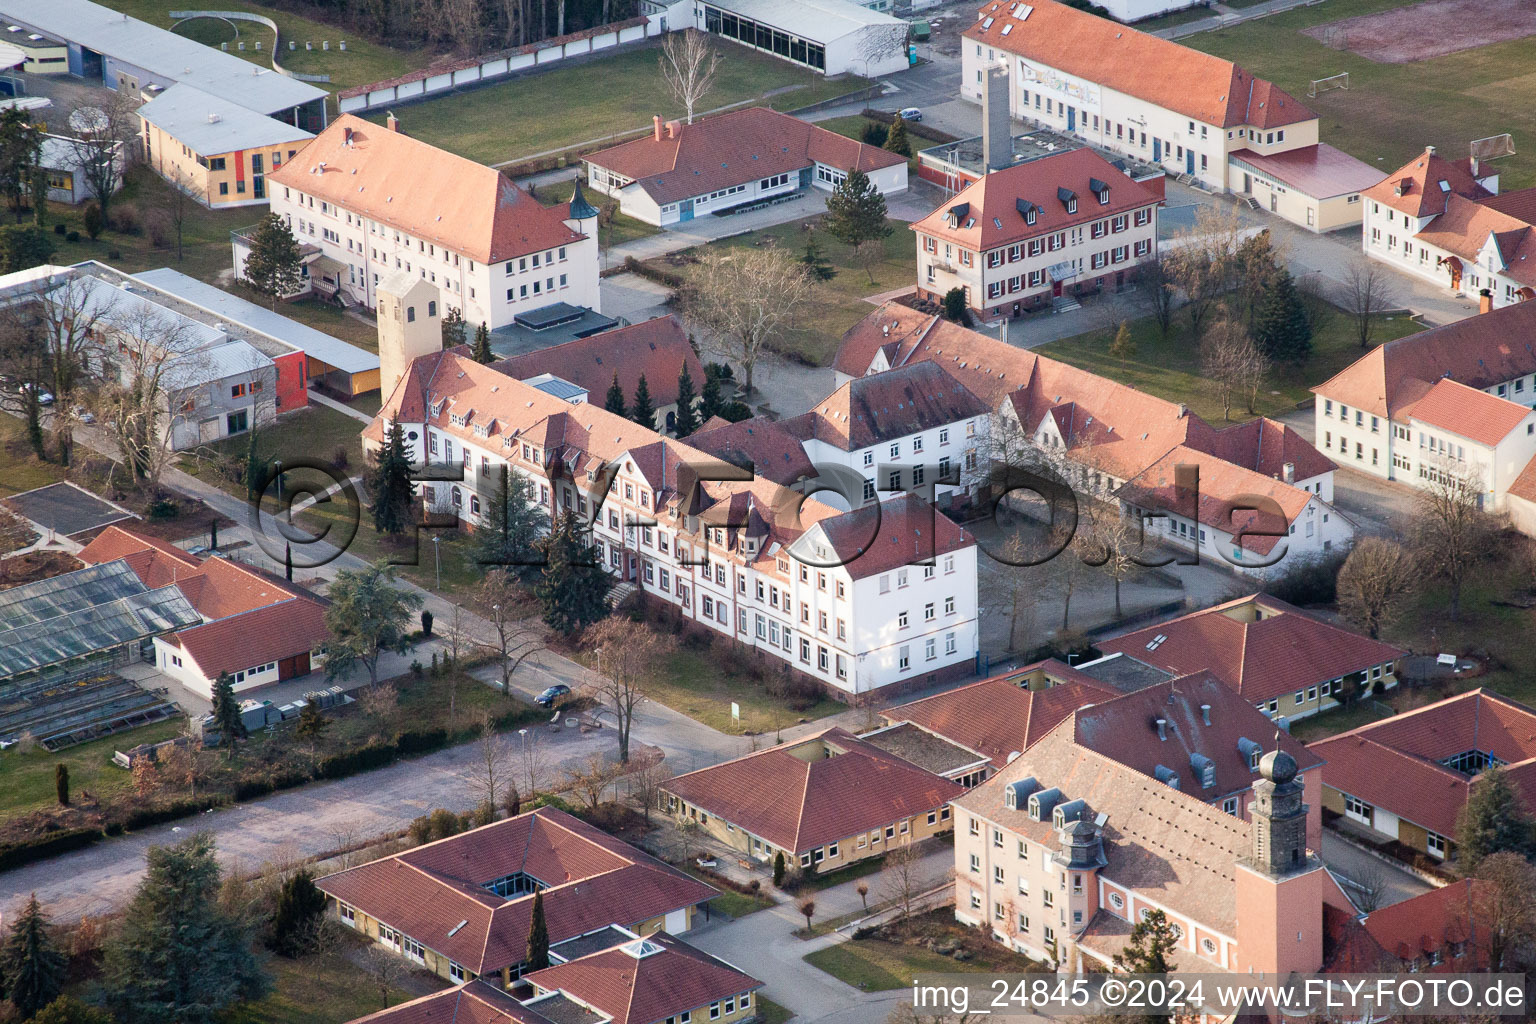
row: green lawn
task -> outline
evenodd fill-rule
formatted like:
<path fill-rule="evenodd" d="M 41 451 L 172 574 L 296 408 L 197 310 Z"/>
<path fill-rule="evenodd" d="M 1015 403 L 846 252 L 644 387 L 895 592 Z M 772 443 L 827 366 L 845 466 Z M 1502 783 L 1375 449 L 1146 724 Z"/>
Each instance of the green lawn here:
<path fill-rule="evenodd" d="M 1215 12 L 1205 7 L 1193 7 L 1137 22 L 1132 26 L 1140 31 L 1151 33 L 1213 16 Z M 1236 2 L 1229 6 L 1240 6 Z"/>
<path fill-rule="evenodd" d="M 1186 320 L 1177 312 L 1169 338 L 1161 338 L 1151 317 L 1130 321 L 1137 354 L 1130 358 L 1117 358 L 1108 353 L 1115 329 L 1100 330 L 1042 345 L 1034 351 L 1091 371 L 1171 401 L 1182 403 L 1216 425 L 1222 421 L 1221 401 L 1201 372 L 1199 346 L 1189 335 Z M 1313 354 L 1301 365 L 1282 364 L 1275 366 L 1259 397 L 1256 412 L 1263 415 L 1281 414 L 1312 397 L 1308 388 L 1328 379 L 1364 354 L 1351 334 L 1352 323 L 1341 311 L 1320 325 L 1313 339 Z M 1379 343 L 1420 331 L 1423 326 L 1403 317 L 1385 317 L 1373 339 Z M 1250 418 L 1241 402 L 1234 402 L 1233 420 Z"/>
<path fill-rule="evenodd" d="M 792 1012 L 785 1007 L 763 996 L 759 992 L 755 997 L 758 1003 L 758 1019 L 764 1024 L 784 1024 L 793 1017 Z"/>
<path fill-rule="evenodd" d="M 922 948 L 876 939 L 859 939 L 837 944 L 807 955 L 805 960 L 819 969 L 856 988 L 867 991 L 882 991 L 909 988 L 917 974 L 1023 972 L 1028 964 L 1027 960 L 997 947 L 995 956 L 980 956 L 964 962 Z"/>
<path fill-rule="evenodd" d="M 399 50 L 375 44 L 355 33 L 274 8 L 242 0 L 219 5 L 219 10 L 259 13 L 275 20 L 283 37 L 281 60 L 286 69 L 301 73 L 330 75 L 331 83 L 315 83 L 332 91 L 392 78 L 428 64 L 437 55 L 428 51 Z M 182 23 L 175 31 L 215 47 L 228 40 L 230 53 L 271 68 L 272 30 L 253 22 L 228 22 L 216 19 L 197 19 Z M 161 28 L 173 28 L 167 12 L 176 7 L 159 0 L 103 0 L 104 6 L 121 11 Z M 237 40 L 246 41 L 246 51 L 238 51 Z M 322 42 L 328 40 L 332 46 L 329 52 L 322 50 Z M 297 50 L 287 50 L 287 41 L 297 42 Z M 345 39 L 347 51 L 341 53 L 337 44 Z M 314 44 L 313 51 L 305 51 L 306 41 Z M 254 47 L 259 39 L 262 49 L 258 54 Z"/>
<path fill-rule="evenodd" d="M 762 683 L 728 670 L 719 656 L 730 642 L 716 638 L 714 649 L 701 652 L 679 649 L 667 655 L 665 669 L 646 690 L 647 696 L 716 730 L 731 734 L 759 733 L 771 737 L 776 730 L 795 724 L 802 718 L 816 719 L 845 710 L 847 706 L 824 698 L 802 711 L 793 710 L 765 693 Z M 741 714 L 739 723 L 731 719 L 731 704 L 739 703 Z"/>
<path fill-rule="evenodd" d="M 6 497 L 65 479 L 67 475 L 66 468 L 51 462 L 42 462 L 34 457 L 26 439 L 25 425 L 22 420 L 8 414 L 0 414 L 0 460 L 4 461 L 5 471 L 0 476 L 0 498 Z"/>
<path fill-rule="evenodd" d="M 385 1006 L 377 979 L 339 954 L 295 960 L 273 957 L 267 962 L 274 981 L 272 994 L 261 1000 L 234 1008 L 218 1016 L 219 1024 L 341 1024 L 375 1012 Z M 393 988 L 389 994 L 389 1005 L 394 1006 L 416 997 L 405 991 Z M 344 948 L 361 944 L 355 937 L 343 936 Z"/>
<path fill-rule="evenodd" d="M 614 211 L 611 220 L 599 228 L 600 244 L 605 248 L 658 233 L 660 229 L 628 215 L 618 212 L 616 201 L 590 189 L 584 189 L 584 194 L 593 205 L 601 209 L 604 204 L 612 206 Z M 574 191 L 574 184 L 571 180 L 539 187 L 536 195 L 540 202 L 547 205 L 568 203 Z"/>
<path fill-rule="evenodd" d="M 1383 718 L 1391 716 L 1392 708 L 1377 700 L 1365 700 L 1346 710 L 1338 709 L 1317 714 L 1293 721 L 1290 730 L 1294 737 L 1303 742 L 1312 742 L 1316 740 L 1360 727 Z"/>
<path fill-rule="evenodd" d="M 340 470 L 349 475 L 361 474 L 364 467 L 360 436 L 365 425 L 357 419 L 325 406 L 312 404 L 306 408 L 286 414 L 271 425 L 256 430 L 256 443 L 259 456 L 264 461 L 281 460 L 292 463 L 300 459 L 320 459 L 335 463 L 338 452 L 346 454 L 346 465 Z M 225 480 L 216 470 L 218 460 L 227 456 L 244 461 L 248 450 L 249 434 L 240 433 L 200 447 L 181 456 L 182 468 L 240 497 L 245 498 L 245 486 Z M 290 482 L 290 486 L 310 482 L 308 477 Z"/>
<path fill-rule="evenodd" d="M 1465 158 L 1470 140 L 1510 131 L 1520 141 L 1536 135 L 1536 106 L 1529 101 L 1536 84 L 1536 49 L 1530 38 L 1511 40 L 1430 59 L 1400 64 L 1376 63 L 1346 50 L 1335 50 L 1298 30 L 1358 15 L 1407 7 L 1412 0 L 1330 0 L 1324 3 L 1181 39 L 1182 43 L 1238 62 L 1254 74 L 1270 79 L 1321 114 L 1321 139 L 1388 173 L 1430 144 L 1452 158 Z M 1536 185 L 1536 165 L 1526 158 L 1496 162 L 1503 191 Z M 1310 81 L 1342 72 L 1350 73 L 1350 88 L 1307 98 Z M 1400 29 L 1409 34 L 1419 31 L 1406 19 Z"/>
<path fill-rule="evenodd" d="M 48 752 L 40 744 L 28 753 L 19 753 L 15 748 L 0 754 L 0 818 L 54 806 L 56 802 L 54 779 L 55 765 L 62 763 L 68 766 L 72 792 L 86 790 L 99 799 L 109 798 L 132 788 L 132 774 L 110 763 L 113 753 L 143 743 L 154 743 L 180 735 L 185 723 L 177 719 L 144 726 L 91 742 L 70 747 L 55 753 Z"/>
<path fill-rule="evenodd" d="M 396 108 L 404 129 L 417 138 L 486 164 L 504 163 L 648 128 L 653 114 L 679 118 L 684 112 L 666 89 L 658 69 L 656 46 L 645 46 L 592 61 Z M 793 109 L 859 89 L 864 81 L 853 77 L 832 79 L 765 54 L 724 42 L 720 44 L 725 56 L 712 90 L 699 104 L 701 111 L 763 98 L 776 109 Z M 384 111 L 369 114 L 370 119 L 383 123 Z"/>
<path fill-rule="evenodd" d="M 747 246 L 775 245 L 799 258 L 812 240 L 820 248 L 823 258 L 838 270 L 833 280 L 816 284 L 800 318 L 801 326 L 773 340 L 773 347 L 792 358 L 812 366 L 829 367 L 844 333 L 875 309 L 864 297 L 917 283 L 914 238 L 906 223 L 893 219 L 888 221 L 892 233 L 884 240 L 884 257 L 868 269 L 854 263 L 852 250 L 821 229 L 806 233 L 800 219 L 791 222 L 709 243 L 709 247 L 728 249 Z M 688 266 L 678 266 L 664 258 L 651 264 L 667 271 L 686 274 Z"/>

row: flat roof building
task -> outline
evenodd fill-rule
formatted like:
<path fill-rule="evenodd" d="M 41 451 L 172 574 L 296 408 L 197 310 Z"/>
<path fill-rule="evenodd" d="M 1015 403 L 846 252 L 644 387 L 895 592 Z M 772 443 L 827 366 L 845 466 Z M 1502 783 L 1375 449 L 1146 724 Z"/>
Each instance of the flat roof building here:
<path fill-rule="evenodd" d="M 907 68 L 907 23 L 890 15 L 847 0 L 693 0 L 695 27 L 829 75 L 851 73 L 874 78 Z"/>

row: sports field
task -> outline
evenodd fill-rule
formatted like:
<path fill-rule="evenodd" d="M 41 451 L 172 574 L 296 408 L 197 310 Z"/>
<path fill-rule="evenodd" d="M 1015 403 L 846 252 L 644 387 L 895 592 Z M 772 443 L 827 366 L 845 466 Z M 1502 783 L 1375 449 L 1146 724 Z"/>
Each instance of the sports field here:
<path fill-rule="evenodd" d="M 1387 173 L 1430 144 L 1444 155 L 1467 156 L 1471 140 L 1512 132 L 1517 146 L 1536 146 L 1536 37 L 1532 37 L 1531 0 L 1329 0 L 1323 3 L 1183 39 L 1184 44 L 1234 60 L 1252 72 L 1275 82 L 1320 113 L 1323 139 Z M 1503 190 L 1536 186 L 1536 151 L 1495 162 Z M 1343 72 L 1350 74 L 1350 88 L 1306 98 L 1310 81 Z M 1433 44 L 1439 56 L 1403 57 L 1410 47 L 1426 46 L 1425 39 Z M 1459 6 L 1460 14 L 1447 15 L 1448 5 Z M 1373 15 L 1386 15 L 1381 19 L 1353 20 Z M 1377 58 L 1353 50 L 1357 45 Z"/>

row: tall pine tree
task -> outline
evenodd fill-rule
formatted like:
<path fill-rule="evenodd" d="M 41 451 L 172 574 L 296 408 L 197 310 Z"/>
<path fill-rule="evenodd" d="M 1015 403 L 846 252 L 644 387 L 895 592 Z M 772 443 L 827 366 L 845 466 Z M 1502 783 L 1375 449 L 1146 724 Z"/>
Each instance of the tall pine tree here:
<path fill-rule="evenodd" d="M 721 374 L 716 368 L 717 363 L 705 366 L 705 379 L 700 398 L 699 417 L 701 424 L 718 415 L 723 405 L 720 386 Z"/>
<path fill-rule="evenodd" d="M 527 478 L 505 466 L 498 474 L 490 494 L 482 497 L 483 515 L 472 536 L 474 544 L 473 557 L 479 564 L 489 567 L 504 566 L 522 574 L 534 562 L 539 539 L 548 528 L 548 516 L 537 500 L 533 483 Z"/>
<path fill-rule="evenodd" d="M 147 855 L 147 870 L 123 918 L 119 934 L 106 948 L 104 971 L 106 995 L 120 1024 L 214 1024 L 224 1007 L 263 997 L 272 984 L 252 950 L 252 935 L 243 921 L 219 907 L 220 870 L 214 856 L 213 833 L 203 832 L 169 847 L 151 847 Z"/>
<path fill-rule="evenodd" d="M 608 614 L 608 592 L 612 585 L 612 579 L 596 560 L 595 555 L 574 512 L 566 512 L 543 544 L 546 560 L 535 592 L 541 603 L 545 623 L 568 636 Z"/>
<path fill-rule="evenodd" d="M 675 418 L 675 433 L 678 438 L 686 437 L 694 432 L 699 424 L 695 407 L 696 395 L 695 385 L 685 360 L 680 370 L 677 386 L 677 410 Z"/>
<path fill-rule="evenodd" d="M 483 364 L 488 364 L 494 360 L 495 356 L 491 349 L 489 331 L 486 323 L 482 321 L 476 329 L 472 355 L 476 362 Z"/>
<path fill-rule="evenodd" d="M 288 224 L 281 215 L 270 213 L 262 219 L 249 237 L 248 254 L 240 274 L 251 288 L 269 299 L 273 310 L 278 298 L 298 292 L 303 285 L 302 260 L 298 244 Z"/>
<path fill-rule="evenodd" d="M 460 308 L 456 307 L 448 307 L 441 321 L 442 341 L 442 347 L 446 350 L 466 343 L 467 325 Z"/>
<path fill-rule="evenodd" d="M 905 118 L 898 115 L 888 131 L 883 147 L 887 151 L 908 157 L 912 156 Z"/>
<path fill-rule="evenodd" d="M 1289 272 L 1282 268 L 1276 270 L 1269 280 L 1254 316 L 1253 338 L 1272 361 L 1303 362 L 1311 352 L 1312 329 L 1307 312 Z"/>
<path fill-rule="evenodd" d="M 1133 974 L 1171 974 L 1175 969 L 1172 958 L 1179 945 L 1178 937 L 1163 911 L 1153 909 L 1132 927 L 1127 944 L 1113 958 L 1115 967 L 1122 972 Z M 1174 1016 L 1165 1012 L 1160 1013 L 1153 1011 L 1142 1015 L 1138 1018 L 1146 1024 L 1172 1021 Z"/>
<path fill-rule="evenodd" d="M 629 411 L 629 418 L 634 422 L 650 429 L 654 429 L 655 409 L 645 375 L 641 374 L 637 383 L 635 393 Z"/>
<path fill-rule="evenodd" d="M 549 954 L 550 943 L 541 891 L 536 890 L 530 916 L 530 929 L 527 942 L 525 971 L 541 970 L 550 967 Z"/>
<path fill-rule="evenodd" d="M 235 752 L 236 741 L 249 735 L 240 714 L 240 703 L 234 693 L 232 676 L 226 671 L 222 671 L 215 681 L 212 692 L 212 711 L 215 728 L 226 748 L 227 758 L 232 760 Z"/>
<path fill-rule="evenodd" d="M 867 251 L 866 243 L 884 239 L 893 232 L 888 222 L 886 202 L 875 185 L 864 172 L 854 168 L 844 181 L 838 184 L 826 201 L 827 214 L 823 226 L 836 238 L 860 254 Z M 865 267 L 873 283 L 872 264 Z"/>
<path fill-rule="evenodd" d="M 0 991 L 5 991 L 23 1019 L 30 1017 L 57 998 L 62 989 L 65 975 L 65 957 L 55 946 L 47 920 L 34 892 L 10 927 L 9 933 L 0 949 Z"/>
<path fill-rule="evenodd" d="M 1483 772 L 1471 785 L 1467 800 L 1459 814 L 1456 831 L 1457 866 L 1464 876 L 1472 875 L 1482 860 L 1492 854 L 1507 851 L 1529 857 L 1533 851 L 1536 829 L 1522 796 L 1501 767 L 1495 766 Z"/>
<path fill-rule="evenodd" d="M 615 371 L 612 381 L 606 395 L 604 407 L 608 412 L 624 417 L 628 417 L 626 402 L 622 386 Z"/>
<path fill-rule="evenodd" d="M 292 958 L 299 956 L 313 949 L 316 932 L 325 912 L 328 897 L 314 884 L 312 873 L 302 868 L 286 880 L 280 888 L 267 943 L 272 950 L 282 956 Z M 314 705 L 307 705 L 305 711 Z"/>
<path fill-rule="evenodd" d="M 369 479 L 374 527 L 377 532 L 392 535 L 402 534 L 410 526 L 413 495 L 411 478 L 412 468 L 403 425 L 397 420 L 393 420 L 388 428 L 385 441 Z"/>

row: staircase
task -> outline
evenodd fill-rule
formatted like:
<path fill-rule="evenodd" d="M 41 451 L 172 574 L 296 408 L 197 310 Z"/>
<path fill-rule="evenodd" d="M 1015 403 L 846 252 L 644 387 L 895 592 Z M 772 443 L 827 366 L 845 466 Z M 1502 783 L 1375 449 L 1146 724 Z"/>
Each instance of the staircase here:
<path fill-rule="evenodd" d="M 1242 200 L 1249 209 L 1256 210 L 1260 210 L 1261 206 L 1255 197 L 1250 194 L 1243 197 Z"/>
<path fill-rule="evenodd" d="M 637 589 L 633 583 L 625 582 L 616 582 L 609 591 L 610 606 L 616 609 L 622 607 L 636 593 Z"/>
<path fill-rule="evenodd" d="M 1052 303 L 1053 311 L 1057 313 L 1063 313 L 1080 309 L 1081 305 L 1074 297 L 1068 294 L 1063 295 L 1052 298 Z"/>
<path fill-rule="evenodd" d="M 1193 186 L 1196 182 L 1194 176 L 1186 172 L 1178 174 L 1175 179 L 1179 183 L 1186 186 Z"/>

